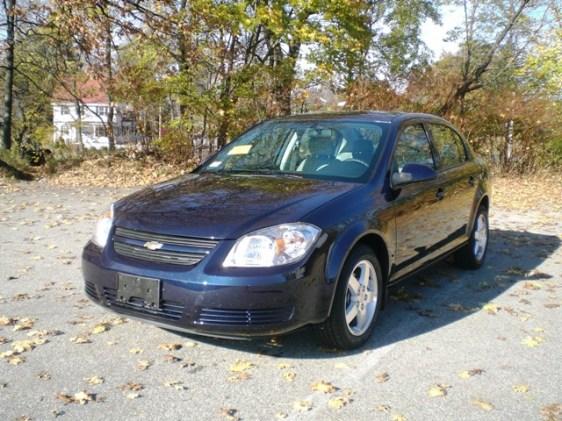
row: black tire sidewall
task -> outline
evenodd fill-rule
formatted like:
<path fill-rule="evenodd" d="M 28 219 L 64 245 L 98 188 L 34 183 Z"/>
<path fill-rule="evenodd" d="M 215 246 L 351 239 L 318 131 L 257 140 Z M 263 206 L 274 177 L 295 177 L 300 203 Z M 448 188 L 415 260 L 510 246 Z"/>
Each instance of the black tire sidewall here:
<path fill-rule="evenodd" d="M 382 305 L 382 300 L 384 296 L 383 289 L 384 287 L 381 266 L 376 256 L 370 248 L 361 246 L 354 250 L 348 258 L 338 280 L 336 295 L 333 305 L 332 314 L 333 321 L 336 333 L 340 336 L 340 341 L 344 343 L 346 348 L 355 348 L 360 346 L 368 340 L 372 333 L 374 326 Z M 345 317 L 345 302 L 348 282 L 351 274 L 357 263 L 362 260 L 367 260 L 372 263 L 377 276 L 378 290 L 377 304 L 373 318 L 369 327 L 362 335 L 357 336 L 352 334 L 349 330 Z"/>

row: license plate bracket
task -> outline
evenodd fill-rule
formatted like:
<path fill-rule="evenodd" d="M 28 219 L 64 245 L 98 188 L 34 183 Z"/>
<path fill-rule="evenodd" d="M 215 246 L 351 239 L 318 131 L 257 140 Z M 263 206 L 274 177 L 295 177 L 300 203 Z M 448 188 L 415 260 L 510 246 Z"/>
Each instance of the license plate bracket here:
<path fill-rule="evenodd" d="M 160 300 L 161 283 L 159 279 L 150 278 L 118 273 L 118 282 L 117 301 L 125 303 L 129 303 L 132 298 L 142 299 L 144 303 L 143 306 L 149 308 L 159 308 Z"/>

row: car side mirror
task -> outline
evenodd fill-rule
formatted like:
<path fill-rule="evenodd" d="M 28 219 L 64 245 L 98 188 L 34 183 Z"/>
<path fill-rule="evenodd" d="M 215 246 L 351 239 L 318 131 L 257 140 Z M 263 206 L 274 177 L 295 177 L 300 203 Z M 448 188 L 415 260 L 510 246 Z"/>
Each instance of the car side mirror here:
<path fill-rule="evenodd" d="M 401 172 L 397 172 L 393 173 L 391 178 L 392 184 L 395 187 L 418 182 L 428 181 L 437 178 L 437 173 L 433 169 L 426 165 L 418 164 L 411 163 L 404 166 Z"/>

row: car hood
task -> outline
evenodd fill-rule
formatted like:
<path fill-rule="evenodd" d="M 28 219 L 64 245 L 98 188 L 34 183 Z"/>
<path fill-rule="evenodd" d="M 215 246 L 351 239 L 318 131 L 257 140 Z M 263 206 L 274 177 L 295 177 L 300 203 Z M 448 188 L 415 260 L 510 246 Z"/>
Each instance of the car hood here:
<path fill-rule="evenodd" d="M 353 183 L 306 179 L 282 176 L 203 174 L 195 174 L 187 175 L 146 188 L 118 201 L 115 205 L 115 225 L 138 230 L 173 235 L 220 239 L 235 239 L 246 233 L 263 227 L 302 220 L 306 214 L 357 186 Z"/>

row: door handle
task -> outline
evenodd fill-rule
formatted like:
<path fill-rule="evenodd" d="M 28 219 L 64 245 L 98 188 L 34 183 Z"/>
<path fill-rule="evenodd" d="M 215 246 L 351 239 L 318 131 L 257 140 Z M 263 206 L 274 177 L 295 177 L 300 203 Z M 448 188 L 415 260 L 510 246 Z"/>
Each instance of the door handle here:
<path fill-rule="evenodd" d="M 442 200 L 443 199 L 445 195 L 445 190 L 444 192 L 443 188 L 439 188 L 436 193 L 436 197 L 438 200 Z"/>
<path fill-rule="evenodd" d="M 470 176 L 468 180 L 468 182 L 470 186 L 474 186 L 475 185 L 475 181 L 476 181 L 474 176 Z"/>

